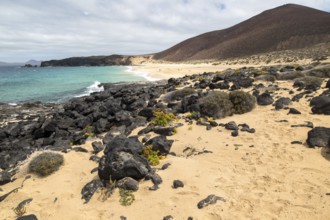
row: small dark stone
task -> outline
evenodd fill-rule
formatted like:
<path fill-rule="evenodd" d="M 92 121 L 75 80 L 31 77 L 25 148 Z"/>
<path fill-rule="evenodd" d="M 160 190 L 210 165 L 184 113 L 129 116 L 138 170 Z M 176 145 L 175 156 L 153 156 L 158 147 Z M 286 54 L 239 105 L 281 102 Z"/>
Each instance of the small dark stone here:
<path fill-rule="evenodd" d="M 165 220 L 170 220 L 174 219 L 173 216 L 169 215 L 167 216 L 166 216 L 162 219 Z"/>
<path fill-rule="evenodd" d="M 164 164 L 161 168 L 161 170 L 165 170 L 172 164 L 169 163 Z"/>
<path fill-rule="evenodd" d="M 231 121 L 225 124 L 225 128 L 228 130 L 238 130 L 238 127 L 234 121 Z"/>
<path fill-rule="evenodd" d="M 150 173 L 146 175 L 145 180 L 151 180 L 154 185 L 158 185 L 162 183 L 163 182 L 161 177 L 156 173 Z"/>
<path fill-rule="evenodd" d="M 127 190 L 137 191 L 139 189 L 139 185 L 138 181 L 137 181 L 130 177 L 126 177 L 116 182 L 116 186 L 119 188 L 121 188 Z"/>
<path fill-rule="evenodd" d="M 206 198 L 200 201 L 197 205 L 198 208 L 201 209 L 211 204 L 215 204 L 218 200 L 225 202 L 227 201 L 222 197 L 219 197 L 213 194 L 210 195 Z"/>
<path fill-rule="evenodd" d="M 33 214 L 29 214 L 31 215 L 27 215 L 16 218 L 16 220 L 38 220 L 38 218 Z"/>
<path fill-rule="evenodd" d="M 150 187 L 149 188 L 150 191 L 155 191 L 159 189 L 159 186 L 158 185 L 154 185 Z"/>
<path fill-rule="evenodd" d="M 79 152 L 88 153 L 88 150 L 84 148 L 80 147 L 75 147 L 71 149 L 75 151 L 75 152 Z"/>
<path fill-rule="evenodd" d="M 261 95 L 257 96 L 257 101 L 258 105 L 264 105 L 264 106 L 272 104 L 274 101 L 270 94 L 267 92 L 263 93 Z"/>
<path fill-rule="evenodd" d="M 94 151 L 92 152 L 95 154 L 96 154 L 102 151 L 103 149 L 104 151 L 105 146 L 101 143 L 103 142 L 97 141 L 93 142 L 92 141 L 92 146 Z"/>
<path fill-rule="evenodd" d="M 153 132 L 160 135 L 167 136 L 171 136 L 175 134 L 176 133 L 175 129 L 177 128 L 173 127 L 155 127 L 154 129 L 153 127 Z"/>
<path fill-rule="evenodd" d="M 92 169 L 91 172 L 92 173 L 97 172 L 98 171 L 98 167 L 96 167 Z"/>
<path fill-rule="evenodd" d="M 294 108 L 290 108 L 288 115 L 289 114 L 301 114 L 301 112 Z"/>
<path fill-rule="evenodd" d="M 292 141 L 291 144 L 304 144 L 300 141 Z"/>
<path fill-rule="evenodd" d="M 288 120 L 287 120 L 279 120 L 274 122 L 281 122 L 279 123 L 288 122 Z"/>
<path fill-rule="evenodd" d="M 313 128 L 314 127 L 312 122 L 306 121 L 306 123 L 305 124 L 291 125 L 291 127 L 304 127 Z"/>
<path fill-rule="evenodd" d="M 291 99 L 282 97 L 280 98 L 277 100 L 276 99 L 275 105 L 275 109 L 278 110 L 282 109 L 287 106 L 292 102 Z"/>
<path fill-rule="evenodd" d="M 98 163 L 100 161 L 100 157 L 96 156 L 97 155 L 93 155 L 88 159 L 90 160 Z"/>
<path fill-rule="evenodd" d="M 210 125 L 213 127 L 217 127 L 218 125 L 218 123 L 214 121 L 210 121 Z"/>
<path fill-rule="evenodd" d="M 180 180 L 174 180 L 173 183 L 173 188 L 176 189 L 182 187 L 183 188 L 184 187 L 184 183 Z"/>
<path fill-rule="evenodd" d="M 127 220 L 127 217 L 123 216 L 120 216 L 120 220 Z"/>
<path fill-rule="evenodd" d="M 235 130 L 231 132 L 231 136 L 236 137 L 239 135 L 238 130 Z"/>

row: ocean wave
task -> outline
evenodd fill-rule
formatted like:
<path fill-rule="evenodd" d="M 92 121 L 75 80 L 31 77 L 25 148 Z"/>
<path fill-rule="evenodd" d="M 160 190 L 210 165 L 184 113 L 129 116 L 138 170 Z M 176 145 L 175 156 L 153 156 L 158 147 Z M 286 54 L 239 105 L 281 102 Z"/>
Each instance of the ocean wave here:
<path fill-rule="evenodd" d="M 140 71 L 134 70 L 134 68 L 130 66 L 128 66 L 126 72 L 127 72 L 137 75 L 138 75 L 144 78 L 149 81 L 156 81 L 160 79 L 152 77 L 151 77 L 149 73 L 147 72 Z"/>
<path fill-rule="evenodd" d="M 90 95 L 91 93 L 104 91 L 104 87 L 99 85 L 101 85 L 101 82 L 97 81 L 94 82 L 94 83 L 87 87 L 83 93 L 75 96 L 76 97 L 81 97 Z"/>

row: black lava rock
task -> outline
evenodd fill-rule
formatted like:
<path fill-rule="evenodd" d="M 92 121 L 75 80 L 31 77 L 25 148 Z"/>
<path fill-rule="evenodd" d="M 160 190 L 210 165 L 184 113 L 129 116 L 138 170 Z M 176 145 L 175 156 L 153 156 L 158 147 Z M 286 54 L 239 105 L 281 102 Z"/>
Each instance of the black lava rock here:
<path fill-rule="evenodd" d="M 146 145 L 152 145 L 152 150 L 155 151 L 159 151 L 159 153 L 163 155 L 167 155 L 170 151 L 172 145 L 174 141 L 172 140 L 167 140 L 166 136 L 158 136 L 156 137 L 155 137 L 146 142 Z"/>
<path fill-rule="evenodd" d="M 182 187 L 183 188 L 184 187 L 184 183 L 180 180 L 174 180 L 173 183 L 173 188 L 176 189 Z"/>
<path fill-rule="evenodd" d="M 92 181 L 86 184 L 81 191 L 82 197 L 85 201 L 85 203 L 88 203 L 96 191 L 104 186 L 101 180 L 92 180 Z"/>
<path fill-rule="evenodd" d="M 215 204 L 218 200 L 225 202 L 226 200 L 222 197 L 217 196 L 213 194 L 210 195 L 206 198 L 200 201 L 197 205 L 198 209 L 201 209 L 211 204 Z"/>
<path fill-rule="evenodd" d="M 119 189 L 120 188 L 127 190 L 137 191 L 139 189 L 139 185 L 138 181 L 137 181 L 134 179 L 130 177 L 126 177 L 116 182 L 116 185 Z"/>
<path fill-rule="evenodd" d="M 309 147 L 316 147 L 314 146 L 321 147 L 330 147 L 329 145 L 330 135 L 330 128 L 322 127 L 316 127 L 314 128 L 308 132 L 308 136 L 307 141 L 306 141 Z"/>
<path fill-rule="evenodd" d="M 271 95 L 268 92 L 266 93 L 267 92 L 263 93 L 262 94 L 257 96 L 257 101 L 258 105 L 271 105 L 274 101 L 274 100 Z"/>
<path fill-rule="evenodd" d="M 290 114 L 300 114 L 302 113 L 298 110 L 294 108 L 290 108 L 289 112 L 287 113 Z"/>

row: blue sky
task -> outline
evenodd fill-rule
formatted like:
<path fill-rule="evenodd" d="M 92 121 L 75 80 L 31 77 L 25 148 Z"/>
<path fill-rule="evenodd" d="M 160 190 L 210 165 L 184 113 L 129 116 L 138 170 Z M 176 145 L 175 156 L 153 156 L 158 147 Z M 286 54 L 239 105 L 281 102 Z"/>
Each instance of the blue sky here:
<path fill-rule="evenodd" d="M 283 0 L 266 1 L 262 0 L 127 0 L 86 0 L 82 1 L 74 0 L 0 0 L 0 61 L 13 62 L 26 61 L 30 59 L 42 60 L 59 59 L 74 56 L 105 55 L 116 54 L 144 54 L 156 52 L 166 49 L 183 40 L 205 32 L 226 28 L 245 20 L 265 10 L 289 3 L 299 4 L 330 12 L 330 0 L 294 0 L 290 2 Z"/>

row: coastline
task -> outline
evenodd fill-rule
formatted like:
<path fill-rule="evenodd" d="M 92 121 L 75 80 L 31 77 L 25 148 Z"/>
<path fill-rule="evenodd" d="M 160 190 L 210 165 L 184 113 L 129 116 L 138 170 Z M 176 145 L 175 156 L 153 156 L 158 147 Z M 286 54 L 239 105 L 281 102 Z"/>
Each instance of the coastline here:
<path fill-rule="evenodd" d="M 238 60 L 234 62 L 225 60 L 221 62 L 212 61 L 204 61 L 193 63 L 174 63 L 158 61 L 151 61 L 138 59 L 133 61 L 131 68 L 132 72 L 135 72 L 144 76 L 148 76 L 145 78 L 154 80 L 174 78 L 187 76 L 195 74 L 201 74 L 205 72 L 219 72 L 223 71 L 227 69 L 237 69 L 245 67 L 255 67 L 253 68 L 262 67 L 276 66 L 293 65 L 308 65 L 314 62 L 312 59 L 304 59 L 293 63 L 291 62 L 276 62 L 278 63 L 271 62 L 269 63 L 262 61 L 247 64 L 245 60 Z M 330 62 L 330 58 L 329 58 L 323 62 Z"/>
<path fill-rule="evenodd" d="M 70 100 L 60 112 L 56 110 L 54 121 L 50 118 L 33 120 L 37 127 L 46 128 L 56 139 L 53 149 L 58 150 L 65 158 L 65 163 L 59 170 L 49 177 L 41 178 L 34 174 L 27 173 L 27 164 L 38 152 L 34 152 L 19 168 L 15 176 L 16 180 L 1 187 L 0 196 L 19 186 L 28 174 L 32 176 L 17 193 L 11 194 L 0 205 L 5 219 L 13 219 L 15 214 L 12 209 L 20 202 L 30 198 L 34 199 L 26 208 L 28 214 L 35 214 L 41 219 L 120 219 L 122 215 L 130 219 L 146 219 L 155 220 L 171 215 L 176 219 L 186 219 L 191 216 L 195 219 L 277 219 L 326 219 L 330 214 L 330 210 L 325 208 L 330 205 L 327 195 L 330 191 L 329 176 L 329 156 L 324 152 L 324 148 L 309 148 L 306 142 L 307 134 L 312 127 L 292 127 L 310 121 L 314 126 L 330 127 L 330 122 L 326 115 L 312 114 L 309 104 L 311 96 L 316 97 L 326 90 L 326 79 L 318 90 L 306 93 L 299 102 L 293 102 L 284 109 L 277 110 L 271 105 L 265 106 L 257 105 L 252 111 L 241 115 L 237 114 L 216 120 L 217 126 L 210 129 L 194 120 L 190 123 L 185 114 L 177 113 L 180 117 L 176 133 L 165 138 L 174 142 L 171 148 L 172 154 L 168 154 L 154 170 L 163 180 L 156 191 L 150 190 L 153 183 L 142 178 L 139 182 L 139 190 L 134 192 L 135 200 L 131 206 L 123 206 L 119 204 L 120 196 L 118 190 L 107 200 L 103 200 L 106 192 L 102 189 L 97 190 L 87 205 L 81 198 L 82 190 L 90 181 L 99 180 L 99 174 L 91 171 L 98 167 L 98 162 L 91 160 L 92 155 L 101 158 L 104 152 L 95 153 L 92 143 L 97 141 L 102 142 L 113 132 L 122 134 L 126 133 L 117 128 L 127 128 L 131 137 L 137 135 L 141 142 L 148 134 L 138 134 L 152 121 L 145 116 L 141 123 L 140 109 L 153 109 L 159 107 L 175 112 L 175 106 L 169 107 L 163 98 L 166 93 L 178 89 L 182 89 L 184 85 L 205 92 L 200 86 L 199 74 L 159 86 L 155 83 L 134 83 L 104 85 L 105 91 L 88 96 Z M 292 86 L 294 82 L 280 80 L 272 82 L 255 79 L 254 84 L 241 90 L 251 93 L 256 89 L 263 93 L 267 88 L 275 100 L 281 97 L 292 97 L 304 92 Z M 199 66 L 190 64 L 169 75 L 166 71 L 173 71 L 178 66 L 164 63 L 160 76 L 168 78 L 182 74 L 198 74 L 208 70 L 209 65 Z M 72 143 L 65 140 L 59 140 L 62 136 L 56 136 L 58 131 L 69 138 L 85 140 L 84 132 L 89 118 L 94 118 L 91 125 L 95 130 L 95 137 L 88 137 L 85 142 Z M 233 121 L 238 124 L 246 124 L 256 131 L 252 133 L 239 131 L 239 136 L 233 137 L 231 131 L 220 125 Z M 198 202 L 212 194 L 225 198 L 225 202 L 219 201 L 202 209 L 197 208 Z M 175 189 L 172 184 L 175 179 L 183 181 L 184 187 Z M 288 114 L 289 108 L 297 108 L 302 114 Z M 205 73 L 206 82 L 210 83 L 214 75 Z M 25 142 L 29 133 L 15 139 Z M 167 163 L 171 164 L 168 169 L 161 169 Z M 49 137 L 42 137 L 44 143 L 49 141 Z M 51 184 L 62 187 L 48 188 Z M 155 65 L 151 65 L 149 70 L 155 70 Z M 295 140 L 302 144 L 291 144 Z M 193 149 L 191 155 L 186 149 Z M 119 108 L 115 103 L 122 103 Z M 250 74 L 245 69 L 243 73 Z M 151 137 L 157 135 L 151 132 Z M 258 87 L 262 83 L 265 87 Z M 28 127 L 30 123 L 22 125 Z"/>

